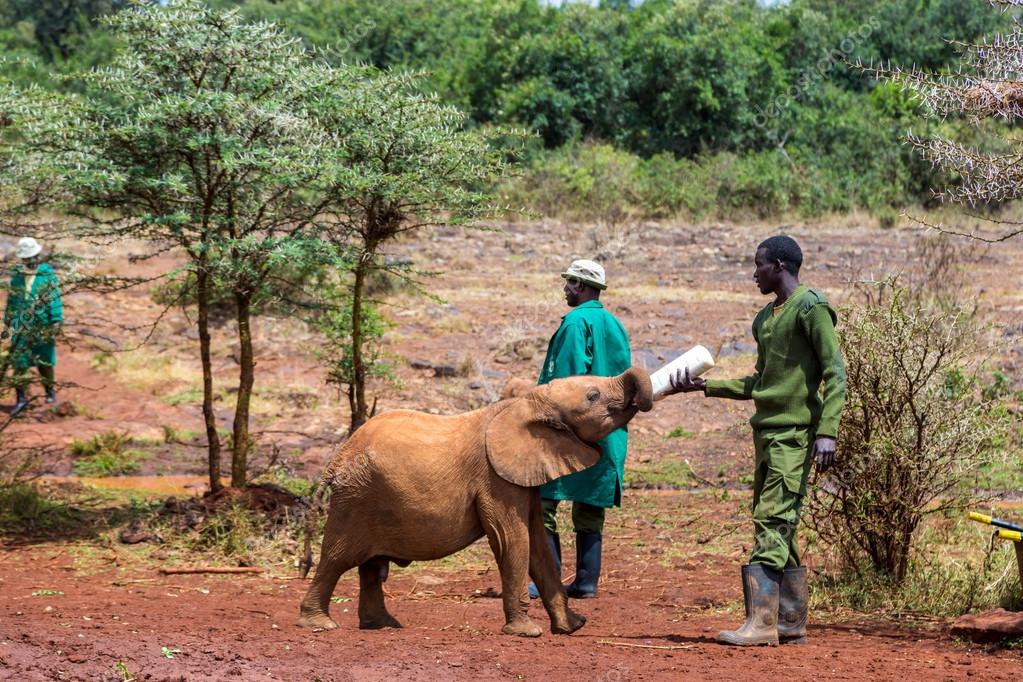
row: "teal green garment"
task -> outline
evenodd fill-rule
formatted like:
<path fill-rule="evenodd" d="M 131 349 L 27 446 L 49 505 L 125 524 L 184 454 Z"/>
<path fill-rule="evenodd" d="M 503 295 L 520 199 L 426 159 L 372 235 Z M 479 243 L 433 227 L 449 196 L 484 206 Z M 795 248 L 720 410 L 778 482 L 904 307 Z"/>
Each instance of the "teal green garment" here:
<path fill-rule="evenodd" d="M 593 300 L 578 305 L 562 318 L 561 325 L 550 341 L 538 383 L 542 385 L 555 379 L 578 375 L 617 376 L 631 367 L 631 355 L 627 333 L 618 320 L 606 310 L 599 301 Z M 600 441 L 602 456 L 596 465 L 579 472 L 551 481 L 540 488 L 542 498 L 554 500 L 572 500 L 603 508 L 620 505 L 628 437 L 626 429 L 618 429 Z"/>
<path fill-rule="evenodd" d="M 817 435 L 836 438 L 846 391 L 846 373 L 835 329 L 837 317 L 822 293 L 800 285 L 775 315 L 773 302 L 763 308 L 753 321 L 753 335 L 757 343 L 757 361 L 754 374 L 741 379 L 729 380 L 707 380 L 705 392 L 706 396 L 736 399 L 753 399 L 757 410 L 750 420 L 753 429 L 771 429 L 797 426 L 814 429 Z"/>
<path fill-rule="evenodd" d="M 16 268 L 10 283 L 4 317 L 4 326 L 11 333 L 11 359 L 14 371 L 23 371 L 34 366 L 56 366 L 56 348 L 55 339 L 60 325 L 63 321 L 63 313 L 59 282 L 52 268 L 45 263 L 38 266 L 31 291 L 26 291 L 26 274 L 21 267 Z"/>

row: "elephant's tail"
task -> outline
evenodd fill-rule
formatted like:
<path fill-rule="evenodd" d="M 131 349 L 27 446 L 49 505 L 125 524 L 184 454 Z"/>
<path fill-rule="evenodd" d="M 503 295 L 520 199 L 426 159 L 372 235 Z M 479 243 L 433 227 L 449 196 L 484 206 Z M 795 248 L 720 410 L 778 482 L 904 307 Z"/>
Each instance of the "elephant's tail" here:
<path fill-rule="evenodd" d="M 304 548 L 303 555 L 299 562 L 300 578 L 305 579 L 313 566 L 312 549 L 312 537 L 315 531 L 316 522 L 321 515 L 324 507 L 323 493 L 331 488 L 322 477 L 317 483 L 309 497 L 310 501 L 308 510 L 305 517 L 304 534 Z"/>

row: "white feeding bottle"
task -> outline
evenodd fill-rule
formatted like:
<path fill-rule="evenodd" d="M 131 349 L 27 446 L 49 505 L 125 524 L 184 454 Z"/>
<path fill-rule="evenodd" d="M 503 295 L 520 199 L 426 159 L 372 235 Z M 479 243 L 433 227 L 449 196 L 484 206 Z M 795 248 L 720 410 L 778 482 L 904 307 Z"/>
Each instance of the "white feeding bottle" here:
<path fill-rule="evenodd" d="M 710 352 L 702 345 L 697 345 L 650 375 L 652 386 L 653 400 L 659 400 L 665 397 L 665 393 L 670 390 L 670 378 L 676 375 L 677 370 L 685 371 L 688 367 L 690 377 L 699 377 L 715 365 L 714 359 Z"/>

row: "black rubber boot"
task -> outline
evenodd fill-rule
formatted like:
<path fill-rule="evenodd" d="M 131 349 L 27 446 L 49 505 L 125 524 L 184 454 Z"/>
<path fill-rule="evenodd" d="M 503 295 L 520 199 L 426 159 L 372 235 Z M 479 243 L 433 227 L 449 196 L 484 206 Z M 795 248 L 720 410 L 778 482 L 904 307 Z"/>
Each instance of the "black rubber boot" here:
<path fill-rule="evenodd" d="M 574 580 L 566 589 L 567 596 L 577 599 L 593 598 L 597 596 L 597 590 L 601 569 L 602 535 L 598 534 L 578 532 L 576 536 L 576 575 Z"/>
<path fill-rule="evenodd" d="M 777 645 L 779 641 L 777 622 L 779 607 L 779 597 L 782 578 L 782 572 L 757 563 L 742 567 L 742 576 L 746 609 L 746 622 L 736 631 L 721 631 L 716 638 L 719 643 L 742 646 Z"/>
<path fill-rule="evenodd" d="M 557 572 L 560 580 L 562 567 L 560 537 L 557 533 L 552 533 L 548 530 L 546 534 L 552 553 L 554 556 Z M 539 598 L 539 591 L 534 583 L 530 582 L 528 586 L 528 591 L 530 599 L 535 599 Z"/>
<path fill-rule="evenodd" d="M 780 588 L 778 618 L 778 635 L 780 643 L 804 644 L 806 640 L 806 627 L 808 611 L 808 595 L 807 572 L 805 567 L 798 567 L 784 569 Z"/>
<path fill-rule="evenodd" d="M 10 413 L 11 418 L 19 414 L 27 408 L 29 403 L 25 389 L 21 388 L 16 388 L 16 402 Z"/>

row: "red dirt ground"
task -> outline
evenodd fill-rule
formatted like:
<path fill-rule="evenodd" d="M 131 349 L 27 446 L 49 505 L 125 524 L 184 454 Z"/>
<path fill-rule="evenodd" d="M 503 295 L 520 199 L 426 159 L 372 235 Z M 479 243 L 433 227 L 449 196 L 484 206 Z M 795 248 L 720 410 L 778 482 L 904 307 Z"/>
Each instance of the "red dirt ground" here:
<path fill-rule="evenodd" d="M 705 554 L 665 567 L 651 553 L 634 553 L 620 531 L 610 535 L 600 598 L 572 604 L 590 620 L 577 634 L 525 640 L 501 635 L 501 600 L 485 596 L 499 586 L 496 569 L 460 570 L 423 575 L 396 569 L 387 584 L 389 609 L 406 626 L 401 630 L 359 631 L 355 615 L 357 577 L 346 574 L 336 592 L 342 602 L 331 605 L 339 630 L 314 633 L 294 626 L 305 583 L 289 577 L 158 576 L 153 569 L 118 568 L 117 549 L 100 550 L 100 564 L 82 573 L 58 546 L 5 550 L 0 558 L 0 680 L 112 680 L 119 661 L 140 680 L 386 680 L 397 679 L 452 680 L 492 679 L 573 680 L 735 680 L 783 678 L 789 680 L 1019 680 L 1023 667 L 1019 652 L 965 646 L 951 641 L 941 626 L 900 627 L 873 623 L 864 618 L 810 625 L 808 645 L 750 650 L 722 647 L 712 642 L 717 629 L 736 626 L 738 615 L 721 609 L 737 597 L 736 559 Z M 680 516 L 690 501 L 683 495 L 657 496 L 657 507 Z M 530 610 L 544 628 L 547 618 L 537 603 Z M 64 594 L 32 596 L 46 590 L 59 590 Z M 640 534 L 656 542 L 651 531 Z"/>
<path fill-rule="evenodd" d="M 631 477 L 659 464 L 689 460 L 698 474 L 734 492 L 729 502 L 708 493 L 627 491 L 623 510 L 610 515 L 601 598 L 575 604 L 590 622 L 575 635 L 524 640 L 502 636 L 500 600 L 488 596 L 500 585 L 486 545 L 476 545 L 454 561 L 393 570 L 387 586 L 390 609 L 406 628 L 371 632 L 357 630 L 353 600 L 331 606 L 341 629 L 313 634 L 294 626 L 305 584 L 282 571 L 257 577 L 162 576 L 124 546 L 101 539 L 4 544 L 0 549 L 0 680 L 124 680 L 125 674 L 147 680 L 366 680 L 419 679 L 708 680 L 764 678 L 870 680 L 942 679 L 1019 680 L 1023 672 L 1021 652 L 964 645 L 949 638 L 945 622 L 884 623 L 865 614 L 819 613 L 807 646 L 746 650 L 719 647 L 712 642 L 716 630 L 737 625 L 740 594 L 738 567 L 747 551 L 743 485 L 749 457 L 746 404 L 678 397 L 633 421 L 629 468 Z M 522 339 L 543 344 L 564 312 L 557 275 L 569 257 L 590 255 L 601 238 L 582 226 L 526 224 L 483 235 L 444 231 L 398 245 L 393 255 L 414 257 L 417 266 L 447 271 L 427 287 L 447 300 L 444 305 L 413 298 L 388 310 L 396 325 L 387 347 L 401 358 L 474 365 L 480 370 L 449 380 L 398 362 L 402 386 L 382 392 L 381 409 L 408 407 L 450 413 L 486 403 L 507 376 L 534 376 L 541 357 L 508 349 Z M 612 283 L 605 301 L 630 331 L 634 350 L 654 359 L 702 342 L 721 356 L 722 375 L 736 375 L 753 365 L 748 346 L 721 353 L 730 344 L 748 344 L 751 316 L 763 303 L 750 282 L 751 245 L 779 227 L 645 225 L 619 237 L 607 266 Z M 171 388 L 148 391 L 126 386 L 90 363 L 93 355 L 82 329 L 99 329 L 129 347 L 133 338 L 109 320 L 142 321 L 156 315 L 146 292 L 126 292 L 105 299 L 86 293 L 66 301 L 74 349 L 62 348 L 58 377 L 73 384 L 60 397 L 81 408 L 78 416 L 61 417 L 36 409 L 13 432 L 27 441 L 61 445 L 111 428 L 153 437 L 166 425 L 199 431 L 197 406 L 161 400 Z M 309 350 L 316 342 L 304 328 L 271 319 L 257 321 L 258 387 L 303 385 L 322 399 L 314 408 L 286 399 L 253 421 L 283 450 L 296 447 L 295 468 L 309 475 L 317 474 L 348 423 Z M 838 302 L 852 297 L 850 278 L 878 278 L 910 262 L 916 235 L 906 230 L 883 231 L 855 226 L 783 226 L 807 248 L 804 280 L 823 287 Z M 1019 292 L 1023 247 L 1010 244 L 974 258 L 972 289 L 981 291 L 1005 341 L 1002 367 L 1017 371 L 1023 359 L 1023 299 Z M 188 363 L 195 353 L 185 317 L 172 311 L 151 342 L 156 351 Z M 187 458 L 162 451 L 142 473 L 203 474 L 202 450 Z M 236 372 L 223 331 L 217 369 L 232 381 Z M 342 600 L 356 598 L 357 577 L 345 575 L 335 594 Z M 682 425 L 693 437 L 666 439 L 665 432 Z M 102 267 L 125 271 L 126 254 Z M 53 462 L 53 473 L 68 474 L 69 460 Z M 545 628 L 547 616 L 534 604 L 533 617 Z M 254 457 L 254 467 L 267 459 L 265 447 Z"/>

